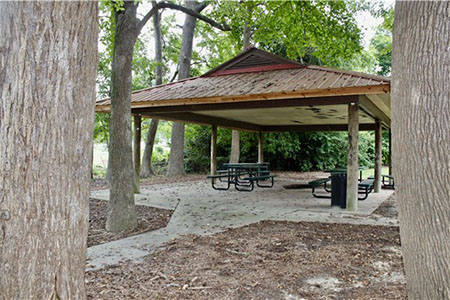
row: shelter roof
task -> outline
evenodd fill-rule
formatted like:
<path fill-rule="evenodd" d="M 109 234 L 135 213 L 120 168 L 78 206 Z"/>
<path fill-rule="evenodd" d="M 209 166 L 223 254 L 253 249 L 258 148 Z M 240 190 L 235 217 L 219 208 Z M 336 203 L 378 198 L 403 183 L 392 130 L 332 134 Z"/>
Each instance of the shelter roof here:
<path fill-rule="evenodd" d="M 237 116 L 236 111 L 228 112 L 222 107 L 219 112 L 211 112 L 221 105 L 242 103 L 248 109 L 267 108 L 268 102 L 273 102 L 268 107 L 276 108 L 285 107 L 286 100 L 299 99 L 309 99 L 302 104 L 299 100 L 288 106 L 323 105 L 337 105 L 347 103 L 336 98 L 348 96 L 364 96 L 368 106 L 376 110 L 381 110 L 384 115 L 384 123 L 388 126 L 390 122 L 390 78 L 361 73 L 317 66 L 303 65 L 255 48 L 250 48 L 237 56 L 200 76 L 186 79 L 133 92 L 131 97 L 133 113 L 154 113 L 160 111 L 166 112 L 171 110 L 179 112 L 199 112 L 195 109 L 203 106 L 201 114 L 216 118 L 224 115 L 233 120 L 245 120 L 248 116 Z M 308 112 L 304 109 L 299 109 L 294 113 L 290 111 L 288 120 L 278 122 L 279 125 L 291 125 L 305 122 L 295 120 L 305 117 L 314 121 L 305 124 L 314 124 L 318 122 L 337 124 L 346 123 L 342 115 L 342 108 L 330 107 L 330 113 L 325 116 L 314 116 L 298 115 L 299 111 Z M 263 126 L 273 125 L 274 121 L 269 112 L 260 111 L 252 123 Z M 96 111 L 110 112 L 110 99 L 105 99 L 97 102 Z M 375 118 L 380 118 L 374 113 L 367 112 L 372 124 Z M 286 116 L 287 111 L 282 109 L 279 112 L 280 116 Z M 339 115 L 332 116 L 334 111 L 340 111 Z M 250 101 L 256 106 L 247 106 Z M 258 105 L 262 101 L 266 101 L 265 105 Z M 355 102 L 356 97 L 348 98 Z M 209 109 L 205 105 L 209 105 Z"/>

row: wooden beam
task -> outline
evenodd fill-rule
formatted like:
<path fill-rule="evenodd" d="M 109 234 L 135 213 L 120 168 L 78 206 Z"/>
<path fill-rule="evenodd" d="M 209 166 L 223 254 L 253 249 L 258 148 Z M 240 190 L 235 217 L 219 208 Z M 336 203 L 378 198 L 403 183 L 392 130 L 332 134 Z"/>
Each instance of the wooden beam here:
<path fill-rule="evenodd" d="M 375 177 L 374 184 L 374 192 L 376 193 L 380 192 L 381 188 L 381 181 L 382 159 L 382 129 L 381 122 L 380 120 L 376 120 L 375 139 L 375 168 L 374 179 Z"/>
<path fill-rule="evenodd" d="M 374 104 L 389 118 L 391 118 L 391 114 L 390 105 L 389 95 L 383 94 L 374 94 L 372 95 L 367 95 L 367 96 L 372 102 Z"/>
<path fill-rule="evenodd" d="M 262 163 L 264 162 L 263 147 L 263 132 L 261 131 L 259 131 L 258 136 L 258 163 Z"/>
<path fill-rule="evenodd" d="M 389 117 L 379 108 L 367 97 L 365 96 L 359 96 L 359 104 L 364 111 L 369 114 L 375 119 L 377 119 L 381 121 L 388 127 L 390 127 L 391 121 Z"/>
<path fill-rule="evenodd" d="M 152 113 L 181 112 L 217 111 L 220 110 L 233 110 L 248 109 L 265 108 L 288 107 L 316 106 L 329 105 L 336 105 L 354 103 L 359 101 L 358 96 L 332 96 L 328 97 L 300 98 L 292 99 L 294 98 L 275 100 L 270 100 L 250 101 L 240 102 L 218 103 L 192 104 L 157 106 L 132 108 L 132 113 L 140 113 L 145 114 Z"/>
<path fill-rule="evenodd" d="M 358 166 L 358 143 L 359 135 L 358 131 L 359 117 L 359 112 L 358 103 L 349 104 L 348 109 L 348 148 L 347 171 L 347 197 L 346 202 L 347 206 L 347 210 L 352 211 L 357 211 L 358 195 L 358 177 L 359 173 Z"/>
<path fill-rule="evenodd" d="M 141 160 L 140 162 L 141 154 L 141 149 L 140 145 L 141 139 L 141 116 L 139 115 L 135 115 L 134 118 L 134 160 L 136 179 L 138 179 L 140 174 Z"/>
<path fill-rule="evenodd" d="M 262 131 L 267 132 L 300 132 L 323 131 L 348 131 L 348 124 L 334 124 L 324 125 L 289 125 L 267 126 L 262 126 Z M 359 131 L 371 131 L 375 130 L 375 124 L 359 124 Z"/>
<path fill-rule="evenodd" d="M 216 117 L 186 112 L 187 113 L 168 113 L 148 114 L 144 114 L 151 118 L 160 119 L 179 122 L 183 122 L 194 123 L 202 125 L 215 125 L 226 128 L 244 131 L 256 132 L 261 131 L 261 126 L 245 122 L 232 120 Z"/>
<path fill-rule="evenodd" d="M 216 125 L 212 125 L 211 138 L 211 148 L 210 167 L 210 173 L 211 175 L 215 175 L 217 171 L 217 162 L 216 158 L 217 154 L 217 127 Z"/>
<path fill-rule="evenodd" d="M 392 138 L 391 129 L 389 129 L 389 175 L 392 176 L 392 140 L 391 140 Z"/>
<path fill-rule="evenodd" d="M 264 94 L 250 94 L 223 96 L 217 96 L 197 98 L 182 98 L 140 101 L 131 102 L 132 108 L 153 107 L 163 107 L 179 105 L 192 105 L 226 103 L 261 101 L 308 98 L 329 97 L 335 97 L 354 96 L 371 94 L 390 93 L 390 84 L 388 83 L 383 84 L 364 86 L 347 87 L 305 90 L 300 90 L 289 92 L 284 91 Z M 96 111 L 109 111 L 109 100 L 102 100 L 96 107 Z"/>

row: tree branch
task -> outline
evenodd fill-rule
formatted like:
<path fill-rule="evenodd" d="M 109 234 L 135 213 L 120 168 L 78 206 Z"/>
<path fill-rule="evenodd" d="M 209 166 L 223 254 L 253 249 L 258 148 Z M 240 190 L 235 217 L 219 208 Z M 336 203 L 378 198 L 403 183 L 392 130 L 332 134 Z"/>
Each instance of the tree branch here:
<path fill-rule="evenodd" d="M 157 9 L 167 8 L 180 11 L 195 17 L 198 19 L 203 21 L 220 30 L 225 31 L 230 31 L 231 29 L 226 23 L 220 24 L 213 20 L 195 11 L 179 5 L 173 3 L 163 2 L 159 2 L 150 10 L 138 24 L 137 29 L 139 33 L 151 17 L 156 13 Z M 205 6 L 206 8 L 206 4 L 202 4 Z"/>

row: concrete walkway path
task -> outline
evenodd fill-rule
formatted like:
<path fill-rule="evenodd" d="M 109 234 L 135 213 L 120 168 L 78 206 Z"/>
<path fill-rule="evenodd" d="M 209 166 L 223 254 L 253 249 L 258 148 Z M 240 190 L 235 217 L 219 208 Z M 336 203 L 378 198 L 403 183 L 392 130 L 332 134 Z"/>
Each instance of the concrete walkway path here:
<path fill-rule="evenodd" d="M 191 234 L 205 235 L 212 234 L 231 228 L 239 227 L 265 220 L 302 221 L 375 225 L 397 226 L 399 222 L 395 219 L 387 218 L 371 214 L 381 203 L 392 195 L 393 191 L 389 190 L 383 190 L 379 193 L 370 195 L 367 200 L 358 202 L 358 212 L 351 212 L 335 207 L 330 207 L 330 199 L 320 199 L 312 197 L 310 189 L 286 189 L 282 186 L 300 182 L 279 179 L 273 188 L 269 189 L 256 188 L 251 192 L 238 192 L 234 190 L 224 191 L 214 191 L 207 180 L 183 183 L 154 185 L 141 188 L 141 194 L 136 196 L 135 200 L 137 205 L 144 205 L 175 210 L 167 227 L 127 238 L 95 246 L 88 248 L 88 269 L 98 269 L 110 264 L 116 264 L 125 260 L 138 261 L 172 239 L 182 235 Z M 91 197 L 96 199 L 109 200 L 109 192 L 106 190 L 93 192 Z"/>

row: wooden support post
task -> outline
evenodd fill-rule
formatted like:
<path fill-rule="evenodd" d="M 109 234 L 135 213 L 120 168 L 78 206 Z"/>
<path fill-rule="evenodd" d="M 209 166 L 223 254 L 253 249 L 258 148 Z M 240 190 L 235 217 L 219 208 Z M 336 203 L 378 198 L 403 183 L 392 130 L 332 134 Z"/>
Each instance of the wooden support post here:
<path fill-rule="evenodd" d="M 392 137 L 391 133 L 391 129 L 389 129 L 389 142 L 388 140 L 389 144 L 389 175 L 392 176 L 392 140 L 391 142 Z"/>
<path fill-rule="evenodd" d="M 258 138 L 258 163 L 262 163 L 264 162 L 263 147 L 263 132 L 261 131 L 259 131 Z"/>
<path fill-rule="evenodd" d="M 135 173 L 134 176 L 134 181 L 133 186 L 134 194 L 139 194 L 140 192 L 139 180 L 140 172 L 140 164 L 141 166 L 140 157 L 141 157 L 140 153 L 141 131 L 141 116 L 139 115 L 135 115 L 133 125 L 134 123 L 134 142 L 133 140 L 134 148 L 134 169 Z"/>
<path fill-rule="evenodd" d="M 217 149 L 217 127 L 216 125 L 212 125 L 211 140 L 211 156 L 210 160 L 211 166 L 210 174 L 213 175 L 215 175 L 217 170 L 217 163 L 216 159 Z"/>
<path fill-rule="evenodd" d="M 347 206 L 347 210 L 352 211 L 357 211 L 358 195 L 358 177 L 359 173 L 358 166 L 358 146 L 359 132 L 358 134 L 359 126 L 359 110 L 358 103 L 350 103 L 348 107 L 348 149 L 347 172 L 347 198 L 346 202 Z"/>
<path fill-rule="evenodd" d="M 375 139 L 375 168 L 374 179 L 375 177 L 374 184 L 374 192 L 376 193 L 380 192 L 381 188 L 381 182 L 382 160 L 382 125 L 380 120 L 376 120 Z"/>
<path fill-rule="evenodd" d="M 137 179 L 139 178 L 141 162 L 141 149 L 140 145 L 141 141 L 141 116 L 139 115 L 135 115 L 134 118 L 134 162 L 136 178 Z"/>

